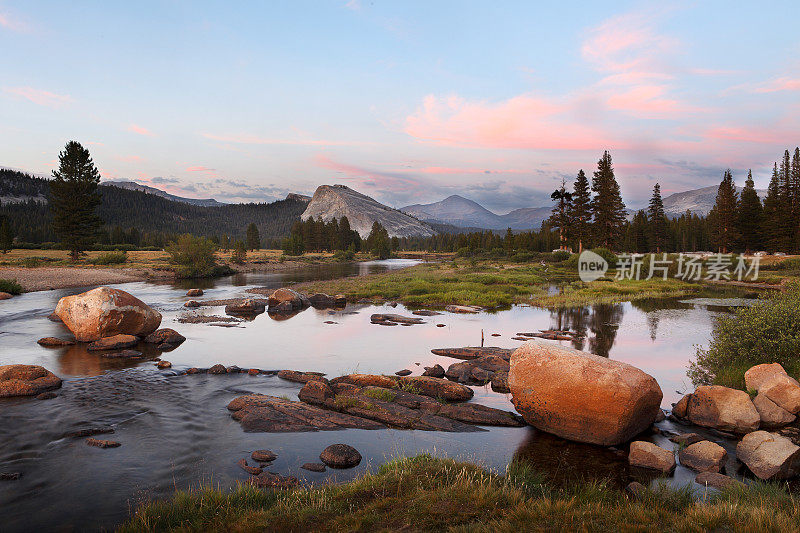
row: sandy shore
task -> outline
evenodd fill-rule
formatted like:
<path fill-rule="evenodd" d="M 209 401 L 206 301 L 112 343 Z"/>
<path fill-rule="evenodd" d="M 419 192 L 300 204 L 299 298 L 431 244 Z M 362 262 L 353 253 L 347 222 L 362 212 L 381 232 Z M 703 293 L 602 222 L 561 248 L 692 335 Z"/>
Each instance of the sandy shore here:
<path fill-rule="evenodd" d="M 167 271 L 159 271 L 151 269 L 135 269 L 131 268 L 115 269 L 71 267 L 47 267 L 25 268 L 0 267 L 0 278 L 9 279 L 14 279 L 21 284 L 26 292 L 64 288 L 109 284 L 114 284 L 155 279 L 169 279 L 174 278 L 174 273 Z"/>

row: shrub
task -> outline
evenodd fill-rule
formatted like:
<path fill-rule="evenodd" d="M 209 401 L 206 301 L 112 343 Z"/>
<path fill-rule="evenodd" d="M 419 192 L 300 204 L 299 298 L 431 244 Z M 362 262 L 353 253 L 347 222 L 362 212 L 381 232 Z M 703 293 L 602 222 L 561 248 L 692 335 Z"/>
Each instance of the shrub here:
<path fill-rule="evenodd" d="M 334 260 L 339 261 L 352 261 L 355 257 L 355 252 L 352 250 L 336 250 L 333 255 Z"/>
<path fill-rule="evenodd" d="M 216 246 L 213 242 L 204 237 L 197 237 L 186 234 L 179 237 L 177 241 L 167 246 L 166 250 L 170 255 L 171 262 L 177 265 L 176 271 L 180 277 L 188 278 L 193 277 L 208 277 L 218 275 L 228 272 L 230 270 L 217 264 L 215 256 Z"/>
<path fill-rule="evenodd" d="M 554 262 L 562 262 L 567 260 L 571 257 L 572 253 L 571 255 L 568 251 L 563 250 L 559 250 L 552 253 L 552 258 Z"/>
<path fill-rule="evenodd" d="M 591 249 L 591 251 L 600 256 L 608 262 L 609 268 L 615 268 L 618 260 L 617 255 L 609 249 L 601 247 Z"/>
<path fill-rule="evenodd" d="M 511 257 L 511 261 L 521 263 L 534 261 L 536 259 L 541 256 L 537 254 L 529 252 L 520 252 L 515 254 Z"/>
<path fill-rule="evenodd" d="M 15 295 L 20 294 L 23 290 L 22 286 L 14 279 L 0 279 L 0 292 L 4 292 Z"/>
<path fill-rule="evenodd" d="M 99 255 L 91 261 L 92 264 L 99 265 L 121 264 L 127 262 L 128 259 L 127 252 L 123 250 L 123 251 L 106 252 Z"/>
<path fill-rule="evenodd" d="M 717 384 L 739 388 L 744 386 L 743 374 L 751 366 L 762 363 L 780 363 L 792 375 L 796 375 L 800 369 L 800 360 L 797 356 L 800 351 L 800 284 L 792 283 L 785 292 L 765 296 L 753 306 L 741 308 L 730 316 L 719 317 L 714 326 L 711 343 L 708 349 L 697 348 L 697 360 L 690 365 L 688 374 L 694 384 Z"/>
<path fill-rule="evenodd" d="M 234 246 L 231 255 L 231 261 L 238 264 L 241 264 L 245 262 L 247 257 L 247 252 L 245 243 L 241 241 L 237 241 Z"/>
<path fill-rule="evenodd" d="M 472 253 L 469 247 L 462 247 L 457 249 L 456 254 L 457 257 L 471 257 Z"/>

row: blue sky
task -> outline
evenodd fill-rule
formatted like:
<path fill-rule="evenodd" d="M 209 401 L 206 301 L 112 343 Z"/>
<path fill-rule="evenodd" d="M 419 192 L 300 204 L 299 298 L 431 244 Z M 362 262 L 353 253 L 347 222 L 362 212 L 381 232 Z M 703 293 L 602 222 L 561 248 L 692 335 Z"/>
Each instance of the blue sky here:
<path fill-rule="evenodd" d="M 657 180 L 665 194 L 718 183 L 725 168 L 731 167 L 739 185 L 750 167 L 759 186 L 766 186 L 773 160 L 800 143 L 800 7 L 797 2 L 591 2 L 589 6 L 547 2 L 396 2 L 359 0 L 302 2 L 0 2 L 0 165 L 48 175 L 65 141 L 75 139 L 88 146 L 105 179 L 131 179 L 191 197 L 214 197 L 223 201 L 270 201 L 291 192 L 311 193 L 321 183 L 343 183 L 394 206 L 434 201 L 459 193 L 501 213 L 520 207 L 543 205 L 563 176 L 571 181 L 579 168 L 591 171 L 604 148 L 611 150 L 625 199 L 630 206 L 642 205 Z"/>

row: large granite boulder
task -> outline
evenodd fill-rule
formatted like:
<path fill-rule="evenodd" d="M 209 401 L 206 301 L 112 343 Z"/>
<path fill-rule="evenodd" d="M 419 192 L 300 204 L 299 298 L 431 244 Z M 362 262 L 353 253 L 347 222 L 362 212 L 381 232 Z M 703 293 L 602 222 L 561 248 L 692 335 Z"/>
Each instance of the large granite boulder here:
<path fill-rule="evenodd" d="M 794 379 L 786 375 L 776 373 L 762 382 L 758 390 L 759 394 L 763 394 L 779 406 L 790 413 L 797 414 L 800 410 L 800 384 Z"/>
<path fill-rule="evenodd" d="M 787 411 L 768 398 L 766 394 L 759 392 L 753 400 L 753 403 L 759 414 L 761 421 L 760 427 L 763 429 L 775 429 L 783 427 L 795 421 L 796 417 L 795 415 Z"/>
<path fill-rule="evenodd" d="M 651 426 L 658 415 L 663 392 L 654 378 L 639 369 L 627 364 L 542 341 L 529 341 L 512 354 L 508 382 L 512 397 L 512 402 L 528 423 L 539 429 L 570 440 L 610 446 L 628 441 Z"/>
<path fill-rule="evenodd" d="M 762 364 L 756 365 L 747 370 L 744 375 L 745 383 L 748 390 L 758 391 L 763 383 L 777 374 L 780 375 L 787 375 L 785 369 L 778 363 L 773 363 L 769 364 Z"/>
<path fill-rule="evenodd" d="M 105 287 L 99 287 L 80 294 L 61 298 L 56 307 L 55 313 L 79 341 L 92 341 L 119 334 L 147 336 L 158 328 L 162 319 L 162 315 L 137 298 L 122 290 Z"/>
<path fill-rule="evenodd" d="M 302 309 L 311 305 L 311 303 L 308 298 L 292 289 L 286 288 L 279 288 L 269 295 L 268 300 L 268 308 L 271 310 L 285 310 L 289 311 Z"/>
<path fill-rule="evenodd" d="M 62 380 L 46 369 L 40 366 L 16 364 L 0 366 L 0 397 L 25 396 L 30 396 L 37 395 L 45 391 L 61 387 Z"/>
<path fill-rule="evenodd" d="M 690 421 L 697 425 L 740 434 L 748 433 L 759 429 L 760 415 L 747 393 L 743 391 L 715 385 L 709 386 L 705 385 L 699 387 L 690 397 L 687 408 L 687 416 Z"/>
<path fill-rule="evenodd" d="M 780 435 L 761 430 L 750 433 L 744 436 L 737 446 L 736 451 L 738 459 L 748 466 L 751 472 L 762 480 L 781 479 L 786 479 L 796 476 L 800 470 L 800 448 L 789 439 Z"/>
<path fill-rule="evenodd" d="M 679 452 L 679 458 L 682 465 L 700 472 L 708 471 L 718 473 L 722 471 L 725 465 L 727 458 L 727 451 L 721 446 L 713 442 L 705 440 L 691 444 Z"/>

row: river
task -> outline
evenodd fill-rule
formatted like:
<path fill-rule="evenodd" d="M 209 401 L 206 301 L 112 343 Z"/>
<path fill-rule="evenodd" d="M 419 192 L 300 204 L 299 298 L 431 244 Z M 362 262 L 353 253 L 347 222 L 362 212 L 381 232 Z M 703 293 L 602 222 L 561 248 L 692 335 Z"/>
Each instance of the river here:
<path fill-rule="evenodd" d="M 685 371 L 697 345 L 707 345 L 715 317 L 729 309 L 712 301 L 661 300 L 554 311 L 525 306 L 475 315 L 445 314 L 425 318 L 425 324 L 408 327 L 383 327 L 369 323 L 372 312 L 411 314 L 402 306 L 350 304 L 343 310 L 306 310 L 286 320 L 275 320 L 266 313 L 232 327 L 180 323 L 175 320 L 185 314 L 185 290 L 197 282 L 152 283 L 141 282 L 118 285 L 163 313 L 162 327 L 172 327 L 188 338 L 181 346 L 161 357 L 174 363 L 172 370 L 157 370 L 152 361 L 125 363 L 104 359 L 80 346 L 53 349 L 38 346 L 37 338 L 64 335 L 63 326 L 46 319 L 60 297 L 86 289 L 69 289 L 28 293 L 0 303 L 0 364 L 26 363 L 44 366 L 66 380 L 56 399 L 0 398 L 0 472 L 21 472 L 20 480 L 0 482 L 0 513 L 3 531 L 112 528 L 126 519 L 141 501 L 170 497 L 175 489 L 195 488 L 203 484 L 227 489 L 249 477 L 235 463 L 257 449 L 270 449 L 279 455 L 270 470 L 311 482 L 348 480 L 393 458 L 429 452 L 476 462 L 501 472 L 513 457 L 525 459 L 553 477 L 602 478 L 619 487 L 642 474 L 629 471 L 623 452 L 576 444 L 527 428 L 495 428 L 473 433 L 444 433 L 402 430 L 353 430 L 301 433 L 245 433 L 225 408 L 230 400 L 245 393 L 258 392 L 296 399 L 301 385 L 267 375 L 177 375 L 180 370 L 219 363 L 249 368 L 320 371 L 331 377 L 348 373 L 390 373 L 407 368 L 418 376 L 426 366 L 438 363 L 446 368 L 457 360 L 430 354 L 432 348 L 480 345 L 482 330 L 488 346 L 514 347 L 520 343 L 510 338 L 517 332 L 569 328 L 585 333 L 581 340 L 562 343 L 635 365 L 656 378 L 664 393 L 663 407 L 667 408 L 691 387 Z M 298 281 L 360 275 L 408 266 L 416 261 L 390 260 L 361 263 L 314 266 L 275 274 L 251 273 L 203 282 L 204 299 L 239 297 L 250 287 L 280 287 Z M 356 468 L 315 473 L 299 469 L 302 463 L 318 461 L 320 450 L 333 443 L 346 443 L 358 448 L 365 460 Z M 87 446 L 83 439 L 65 438 L 64 433 L 87 427 L 108 425 L 116 430 L 106 437 L 123 443 L 118 449 L 101 449 Z M 474 387 L 476 403 L 512 410 L 509 395 L 494 393 L 489 387 Z M 679 466 L 671 483 L 690 483 L 695 475 Z M 223 315 L 222 308 L 201 308 L 201 313 Z"/>

